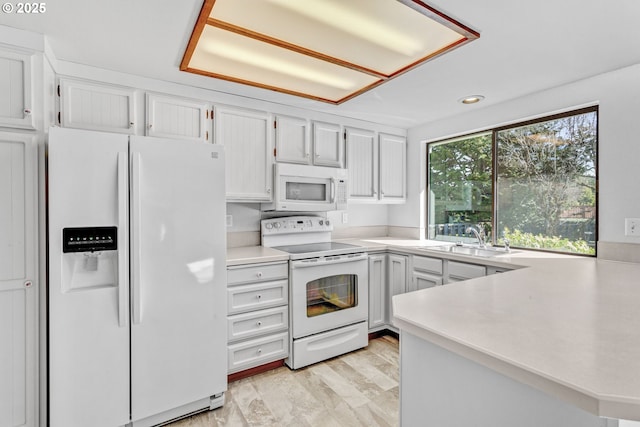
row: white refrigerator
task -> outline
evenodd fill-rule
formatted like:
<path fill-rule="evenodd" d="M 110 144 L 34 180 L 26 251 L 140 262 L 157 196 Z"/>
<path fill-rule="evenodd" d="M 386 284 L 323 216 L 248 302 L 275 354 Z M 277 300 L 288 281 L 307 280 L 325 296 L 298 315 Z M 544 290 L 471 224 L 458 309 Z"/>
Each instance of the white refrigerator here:
<path fill-rule="evenodd" d="M 48 144 L 48 341 L 49 420 L 51 427 L 150 426 L 194 412 L 222 406 L 227 385 L 226 366 L 226 249 L 224 170 L 224 153 L 219 145 L 67 129 L 50 128 Z"/>

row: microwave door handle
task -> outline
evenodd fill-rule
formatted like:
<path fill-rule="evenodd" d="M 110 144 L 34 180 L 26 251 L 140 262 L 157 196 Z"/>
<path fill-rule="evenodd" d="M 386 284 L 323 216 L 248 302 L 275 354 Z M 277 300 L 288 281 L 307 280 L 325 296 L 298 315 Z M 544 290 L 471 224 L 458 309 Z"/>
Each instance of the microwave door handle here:
<path fill-rule="evenodd" d="M 335 178 L 332 178 L 331 181 L 331 203 L 335 203 L 336 195 L 336 185 Z"/>

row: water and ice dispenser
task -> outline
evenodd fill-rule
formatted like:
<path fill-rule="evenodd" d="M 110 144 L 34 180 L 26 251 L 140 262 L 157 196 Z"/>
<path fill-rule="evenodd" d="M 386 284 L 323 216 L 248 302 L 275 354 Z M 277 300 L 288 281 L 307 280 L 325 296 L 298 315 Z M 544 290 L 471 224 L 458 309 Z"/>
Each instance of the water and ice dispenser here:
<path fill-rule="evenodd" d="M 63 266 L 62 271 L 64 292 L 102 287 L 117 287 L 118 268 L 117 261 L 118 244 L 117 239 L 117 227 L 112 226 L 108 227 L 85 227 L 63 228 L 62 250 L 63 254 Z"/>

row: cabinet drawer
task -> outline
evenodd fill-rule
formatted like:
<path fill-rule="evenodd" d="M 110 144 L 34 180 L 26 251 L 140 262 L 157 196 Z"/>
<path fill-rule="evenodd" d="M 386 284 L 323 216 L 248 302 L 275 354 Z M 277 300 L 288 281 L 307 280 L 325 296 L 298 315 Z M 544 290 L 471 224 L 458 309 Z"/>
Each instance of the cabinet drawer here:
<path fill-rule="evenodd" d="M 438 274 L 443 274 L 443 262 L 441 259 L 419 256 L 413 256 L 413 269 L 418 270 L 430 272 Z"/>
<path fill-rule="evenodd" d="M 234 267 L 228 267 L 227 276 L 228 285 L 234 285 L 262 281 L 266 281 L 278 279 L 286 279 L 288 276 L 288 262 L 283 263 L 267 264 L 259 264 L 250 266 Z"/>
<path fill-rule="evenodd" d="M 485 276 L 486 272 L 486 267 L 478 265 L 462 263 L 451 261 L 450 260 L 448 264 L 449 268 L 449 276 L 456 278 L 464 279 L 468 279 L 478 277 Z"/>
<path fill-rule="evenodd" d="M 288 332 L 284 332 L 230 345 L 228 347 L 228 373 L 236 372 L 288 357 L 289 351 L 289 337 Z"/>
<path fill-rule="evenodd" d="M 274 308 L 230 316 L 228 318 L 228 341 L 231 342 L 266 334 L 288 329 L 288 306 L 283 306 Z"/>
<path fill-rule="evenodd" d="M 254 284 L 234 286 L 227 288 L 228 300 L 228 315 L 233 314 L 288 304 L 288 280 L 281 280 L 271 282 L 263 282 Z"/>

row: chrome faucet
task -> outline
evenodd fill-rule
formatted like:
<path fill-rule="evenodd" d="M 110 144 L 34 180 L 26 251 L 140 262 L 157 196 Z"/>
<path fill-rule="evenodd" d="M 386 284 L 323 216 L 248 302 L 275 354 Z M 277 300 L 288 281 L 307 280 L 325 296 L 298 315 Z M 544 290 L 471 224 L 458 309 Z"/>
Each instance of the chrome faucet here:
<path fill-rule="evenodd" d="M 473 226 L 469 226 L 466 230 L 466 233 L 473 233 L 474 235 L 478 240 L 478 245 L 481 249 L 486 247 L 485 240 L 485 235 L 484 228 L 480 225 L 478 225 L 479 231 L 475 228 Z"/>

